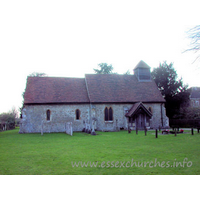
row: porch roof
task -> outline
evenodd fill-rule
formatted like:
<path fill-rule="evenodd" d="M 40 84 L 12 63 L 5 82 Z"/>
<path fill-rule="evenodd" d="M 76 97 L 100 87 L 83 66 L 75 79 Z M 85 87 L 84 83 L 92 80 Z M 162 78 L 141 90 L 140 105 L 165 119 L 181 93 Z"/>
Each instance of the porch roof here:
<path fill-rule="evenodd" d="M 152 113 L 144 106 L 142 102 L 137 102 L 139 103 L 136 103 L 133 105 L 125 116 L 127 117 L 131 117 L 135 115 L 138 111 L 140 108 L 150 117 L 152 117 Z"/>

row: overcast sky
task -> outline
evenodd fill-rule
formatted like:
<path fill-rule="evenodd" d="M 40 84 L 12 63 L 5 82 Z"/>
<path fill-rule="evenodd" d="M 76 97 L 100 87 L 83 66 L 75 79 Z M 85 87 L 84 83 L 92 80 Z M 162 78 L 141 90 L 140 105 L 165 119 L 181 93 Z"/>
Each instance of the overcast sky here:
<path fill-rule="evenodd" d="M 124 73 L 128 70 L 133 74 L 133 69 L 137 64 L 141 60 L 145 61 L 152 69 L 158 67 L 159 63 L 165 60 L 169 63 L 173 62 L 179 76 L 183 76 L 183 81 L 191 86 L 200 86 L 200 82 L 198 79 L 200 72 L 199 61 L 192 64 L 195 59 L 196 55 L 192 53 L 181 53 L 188 48 L 189 41 L 186 37 L 186 31 L 199 23 L 200 15 L 198 1 L 152 1 L 102 0 L 99 1 L 95 0 L 50 1 L 38 0 L 30 1 L 29 0 L 21 1 L 1 0 L 0 5 L 0 84 L 1 89 L 0 108 L 0 113 L 10 111 L 14 105 L 17 109 L 21 106 L 22 99 L 21 95 L 25 88 L 26 84 L 26 77 L 33 72 L 41 72 L 45 73 L 49 76 L 74 77 L 84 77 L 84 74 L 93 73 L 93 68 L 97 68 L 98 63 L 105 62 L 113 65 L 115 72 Z"/>

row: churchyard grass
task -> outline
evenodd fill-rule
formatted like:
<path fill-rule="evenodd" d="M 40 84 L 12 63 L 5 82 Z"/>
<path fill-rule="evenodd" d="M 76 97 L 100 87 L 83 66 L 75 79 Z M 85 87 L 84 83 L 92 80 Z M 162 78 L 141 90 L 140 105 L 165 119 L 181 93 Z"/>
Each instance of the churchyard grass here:
<path fill-rule="evenodd" d="M 189 134 L 165 135 L 158 135 L 158 138 L 155 138 L 155 131 L 148 131 L 146 137 L 143 131 L 139 131 L 137 136 L 134 130 L 129 135 L 127 131 L 113 132 L 97 132 L 98 135 L 94 136 L 76 131 L 72 137 L 64 133 L 44 133 L 43 137 L 40 133 L 18 134 L 19 129 L 0 132 L 0 174 L 3 175 L 54 175 L 65 175 L 94 174 L 98 175 L 105 174 L 133 175 L 138 174 L 187 174 L 200 174 L 200 133 L 194 131 L 194 135 Z M 96 167 L 90 165 L 82 167 L 80 162 L 85 162 L 98 163 Z M 176 166 L 179 161 L 181 165 Z M 185 163 L 183 168 L 184 161 Z"/>

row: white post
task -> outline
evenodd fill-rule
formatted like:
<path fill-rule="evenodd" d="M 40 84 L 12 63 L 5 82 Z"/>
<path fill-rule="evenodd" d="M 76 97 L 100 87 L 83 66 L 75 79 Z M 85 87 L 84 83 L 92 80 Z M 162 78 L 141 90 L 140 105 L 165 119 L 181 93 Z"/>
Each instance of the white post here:
<path fill-rule="evenodd" d="M 71 125 L 71 137 L 73 135 L 72 122 L 70 123 Z"/>
<path fill-rule="evenodd" d="M 95 130 L 95 120 L 92 120 L 92 126 L 91 135 L 96 135 Z"/>
<path fill-rule="evenodd" d="M 66 122 L 66 134 L 68 134 L 72 136 L 73 134 L 72 122 L 68 122 L 67 124 Z"/>

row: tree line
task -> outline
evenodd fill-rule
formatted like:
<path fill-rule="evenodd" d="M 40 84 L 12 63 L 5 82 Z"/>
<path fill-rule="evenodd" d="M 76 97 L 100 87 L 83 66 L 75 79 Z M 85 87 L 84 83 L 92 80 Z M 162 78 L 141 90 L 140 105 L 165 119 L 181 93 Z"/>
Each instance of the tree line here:
<path fill-rule="evenodd" d="M 19 122 L 18 112 L 16 108 L 14 106 L 9 112 L 5 112 L 0 114 L 0 131 L 4 128 L 2 127 L 6 127 L 7 131 L 9 129 L 14 129 L 16 124 Z"/>

